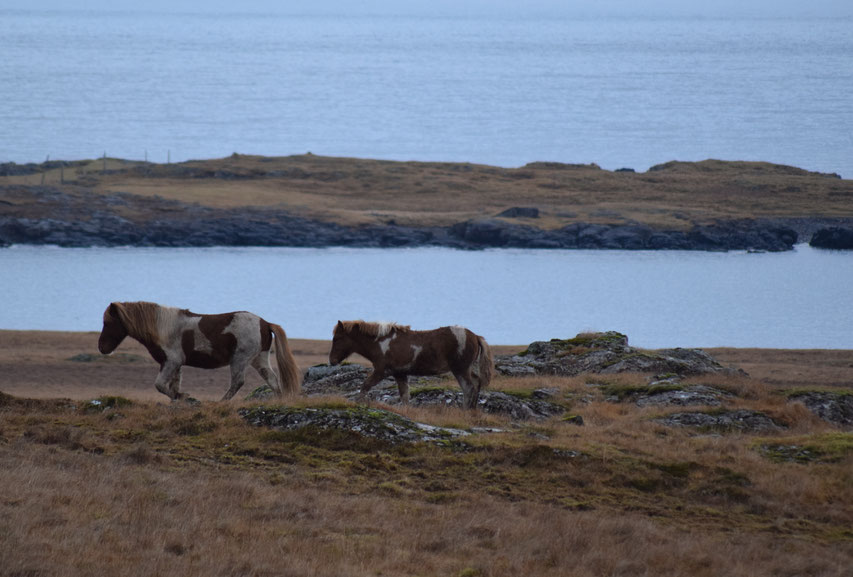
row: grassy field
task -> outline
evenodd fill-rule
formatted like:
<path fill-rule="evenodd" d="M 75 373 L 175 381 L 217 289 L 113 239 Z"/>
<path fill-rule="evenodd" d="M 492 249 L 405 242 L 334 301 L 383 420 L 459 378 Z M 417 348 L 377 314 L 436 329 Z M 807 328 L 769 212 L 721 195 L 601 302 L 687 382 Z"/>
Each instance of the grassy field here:
<path fill-rule="evenodd" d="M 583 427 L 559 417 L 543 422 L 512 422 L 504 417 L 455 410 L 385 407 L 426 424 L 464 428 L 487 427 L 503 431 L 473 434 L 457 449 L 422 444 L 393 446 L 346 431 L 275 431 L 248 425 L 236 412 L 252 403 L 204 401 L 200 407 L 172 406 L 140 392 L 149 390 L 157 367 L 130 345 L 124 357 L 83 361 L 92 333 L 31 333 L 0 331 L 2 372 L 0 404 L 0 575 L 440 575 L 461 576 L 570 575 L 848 575 L 853 559 L 853 434 L 823 422 L 783 393 L 792 388 L 830 388 L 850 391 L 853 351 L 711 350 L 720 360 L 749 366 L 751 376 L 694 379 L 733 393 L 726 407 L 761 410 L 788 427 L 775 433 L 754 434 L 664 427 L 653 419 L 676 408 L 646 408 L 605 400 L 601 376 L 497 378 L 491 388 L 522 395 L 541 387 L 555 388 L 571 415 L 583 416 Z M 194 395 L 212 399 L 224 391 L 227 376 L 221 371 L 207 371 L 209 383 L 187 374 Z M 69 386 L 57 382 L 49 395 L 7 368 L 16 364 L 59 379 L 63 369 Z M 326 355 L 327 341 L 293 341 L 302 367 Z M 316 407 L 348 405 L 341 397 L 293 399 L 292 404 Z M 610 389 L 645 384 L 642 375 L 607 376 Z M 791 446 L 800 449 L 801 458 L 787 460 Z M 100 395 L 99 407 L 87 402 Z"/>
<path fill-rule="evenodd" d="M 313 219 L 348 224 L 448 225 L 475 217 L 492 216 L 513 206 L 531 206 L 540 209 L 540 218 L 517 220 L 543 228 L 554 228 L 574 222 L 613 224 L 635 222 L 668 229 L 681 229 L 718 219 L 763 218 L 849 218 L 853 211 L 853 182 L 790 167 L 757 162 L 726 162 L 711 160 L 694 163 L 667 163 L 645 173 L 605 171 L 594 165 L 569 165 L 554 163 L 534 163 L 515 169 L 460 163 L 401 162 L 310 156 L 268 157 L 234 155 L 229 158 L 162 165 L 109 159 L 77 162 L 63 169 L 53 164 L 39 168 L 31 174 L 0 177 L 0 186 L 49 184 L 74 194 L 115 194 L 120 192 L 224 208 L 251 206 L 276 208 Z M 27 216 L 45 209 L 8 190 L 4 214 Z"/>

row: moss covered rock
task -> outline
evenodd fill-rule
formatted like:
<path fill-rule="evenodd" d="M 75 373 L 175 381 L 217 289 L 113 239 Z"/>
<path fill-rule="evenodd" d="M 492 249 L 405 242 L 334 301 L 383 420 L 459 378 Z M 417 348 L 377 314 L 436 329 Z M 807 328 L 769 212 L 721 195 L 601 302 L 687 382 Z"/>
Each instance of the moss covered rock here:
<path fill-rule="evenodd" d="M 789 400 L 801 402 L 811 411 L 823 420 L 845 428 L 853 427 L 853 394 L 848 390 L 835 392 L 831 391 L 799 391 L 789 394 Z"/>
<path fill-rule="evenodd" d="M 516 355 L 497 356 L 495 360 L 496 369 L 502 374 L 510 376 L 522 376 L 532 374 L 571 376 L 587 373 L 599 373 L 608 374 L 624 372 L 687 375 L 727 372 L 733 373 L 738 371 L 723 366 L 707 353 L 701 350 L 680 348 L 655 350 L 644 350 L 629 346 L 627 336 L 617 332 L 579 334 L 571 339 L 556 339 L 531 343 L 527 349 Z"/>
<path fill-rule="evenodd" d="M 269 427 L 278 430 L 298 430 L 307 428 L 325 431 L 340 431 L 349 432 L 393 444 L 417 442 L 430 442 L 443 445 L 470 434 L 465 430 L 437 427 L 417 422 L 389 411 L 364 407 L 317 407 L 262 406 L 242 409 L 238 412 L 250 424 Z"/>
<path fill-rule="evenodd" d="M 704 430 L 711 430 L 723 432 L 734 431 L 751 433 L 776 431 L 786 428 L 783 424 L 777 422 L 767 415 L 758 411 L 741 409 L 729 411 L 687 412 L 670 414 L 655 420 L 660 423 L 668 426 L 691 427 Z"/>

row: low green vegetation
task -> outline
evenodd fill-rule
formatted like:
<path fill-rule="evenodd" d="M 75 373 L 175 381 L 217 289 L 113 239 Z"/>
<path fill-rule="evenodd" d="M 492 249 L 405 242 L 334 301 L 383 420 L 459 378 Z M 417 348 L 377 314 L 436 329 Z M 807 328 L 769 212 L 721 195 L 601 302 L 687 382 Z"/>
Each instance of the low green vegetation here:
<path fill-rule="evenodd" d="M 102 396 L 88 402 L 84 406 L 85 410 L 101 412 L 108 410 L 120 409 L 130 407 L 134 403 L 130 400 L 120 396 Z"/>
<path fill-rule="evenodd" d="M 846 397 L 853 396 L 853 389 L 822 387 L 801 387 L 803 388 L 788 389 L 784 389 L 777 392 L 787 398 L 793 398 L 813 394 L 824 394 L 841 397 Z"/>
<path fill-rule="evenodd" d="M 755 442 L 754 446 L 762 455 L 775 462 L 822 463 L 837 463 L 849 458 L 853 453 L 853 432 L 837 432 L 789 438 L 781 442 L 776 439 L 765 439 Z"/>
<path fill-rule="evenodd" d="M 653 395 L 667 392 L 684 390 L 684 386 L 679 384 L 662 384 L 636 385 L 616 384 L 612 383 L 601 386 L 600 391 L 608 398 L 613 397 L 621 401 L 639 395 Z"/>

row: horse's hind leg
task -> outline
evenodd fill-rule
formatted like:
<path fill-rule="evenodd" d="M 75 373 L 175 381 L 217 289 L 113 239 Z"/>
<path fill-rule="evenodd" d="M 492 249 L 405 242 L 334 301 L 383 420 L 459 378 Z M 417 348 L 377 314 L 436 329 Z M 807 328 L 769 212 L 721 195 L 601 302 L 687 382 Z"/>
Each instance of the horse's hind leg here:
<path fill-rule="evenodd" d="M 282 390 L 276 373 L 271 369 L 270 362 L 270 352 L 261 352 L 260 354 L 253 358 L 251 364 L 261 377 L 277 396 L 282 397 Z"/>
<path fill-rule="evenodd" d="M 410 399 L 409 398 L 409 391 L 408 378 L 407 374 L 402 376 L 395 376 L 395 380 L 397 384 L 401 403 L 404 404 L 408 404 Z"/>
<path fill-rule="evenodd" d="M 463 393 L 463 407 L 467 409 L 475 409 L 477 406 L 479 395 L 479 383 L 475 381 L 470 369 L 459 373 L 453 373 L 457 380 Z"/>
<path fill-rule="evenodd" d="M 243 386 L 245 379 L 245 374 L 248 364 L 247 359 L 240 362 L 232 362 L 231 367 L 231 383 L 230 387 L 221 400 L 223 401 L 230 400 L 239 390 Z"/>

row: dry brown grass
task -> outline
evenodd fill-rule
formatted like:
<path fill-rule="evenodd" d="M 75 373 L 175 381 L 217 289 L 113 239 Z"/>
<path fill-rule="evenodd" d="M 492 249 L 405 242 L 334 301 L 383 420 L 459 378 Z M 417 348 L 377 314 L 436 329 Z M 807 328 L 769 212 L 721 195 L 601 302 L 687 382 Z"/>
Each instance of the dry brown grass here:
<path fill-rule="evenodd" d="M 710 160 L 697 163 L 671 163 L 663 170 L 644 173 L 616 173 L 589 166 L 541 163 L 519 168 L 504 168 L 472 164 L 399 162 L 313 156 L 265 157 L 238 155 L 226 158 L 164 166 L 110 159 L 105 173 L 100 159 L 65 170 L 66 190 L 88 190 L 104 194 L 120 191 L 150 197 L 156 196 L 221 208 L 252 206 L 283 208 L 300 215 L 347 224 L 394 222 L 412 225 L 447 225 L 474 217 L 491 216 L 518 204 L 539 207 L 542 218 L 523 221 L 547 229 L 575 222 L 611 223 L 638 222 L 665 228 L 687 228 L 691 222 L 758 217 L 849 217 L 853 210 L 853 181 L 837 179 L 789 167 L 753 162 L 725 162 Z M 0 177 L 0 184 L 40 184 L 42 173 L 23 176 Z M 59 168 L 45 173 L 46 184 L 59 184 Z M 227 172 L 231 178 L 216 177 Z"/>
<path fill-rule="evenodd" d="M 452 504 L 419 503 L 393 493 L 349 495 L 330 491 L 286 474 L 275 477 L 245 472 L 165 469 L 28 445 L 0 448 L 4 461 L 15 459 L 16 468 L 2 470 L 4 547 L 0 551 L 0 574 L 7 575 L 375 575 L 698 575 L 843 575 L 850 560 L 846 548 L 765 534 L 721 533 L 671 528 L 641 513 L 610 514 L 598 511 L 573 511 L 558 506 L 512 502 L 481 494 L 468 495 Z"/>
<path fill-rule="evenodd" d="M 790 388 L 798 388 L 803 386 L 848 387 L 853 383 L 853 350 L 809 350 L 712 348 L 706 350 L 721 362 L 742 368 L 753 378 L 771 386 Z"/>
<path fill-rule="evenodd" d="M 752 434 L 668 428 L 652 419 L 675 410 L 606 401 L 599 382 L 628 387 L 646 382 L 640 375 L 496 378 L 491 388 L 522 395 L 539 388 L 551 388 L 586 424 L 579 427 L 561 418 L 516 424 L 504 417 L 451 409 L 393 408 L 414 419 L 439 426 L 499 428 L 504 432 L 472 435 L 464 451 L 423 445 L 395 447 L 349 434 L 272 431 L 247 425 L 236 412 L 245 402 L 205 402 L 199 407 L 172 407 L 140 394 L 130 403 L 102 411 L 88 408 L 85 401 L 105 390 L 151 390 L 152 366 L 134 388 L 112 380 L 142 361 L 116 359 L 97 368 L 64 360 L 91 342 L 91 334 L 24 333 L 0 331 L 0 360 L 13 367 L 17 349 L 31 371 L 42 365 L 64 368 L 75 400 L 30 397 L 4 373 L 3 387 L 16 386 L 17 398 L 0 397 L 0 575 L 481 575 L 846 575 L 853 560 L 853 436 L 822 421 L 778 392 L 789 387 L 750 377 L 694 379 L 734 393 L 725 406 L 764 411 L 790 427 L 775 433 Z M 763 446 L 810 446 L 818 457 L 805 463 L 773 460 Z M 786 355 L 787 363 L 807 363 L 831 382 L 839 375 L 820 370 L 820 358 L 837 365 L 835 352 Z M 768 372 L 780 353 L 769 351 L 732 352 Z M 327 352 L 328 342 L 303 342 L 296 347 L 307 358 Z M 302 406 L 346 406 L 342 397 L 294 400 Z M 74 368 L 82 365 L 88 371 L 75 376 Z"/>
<path fill-rule="evenodd" d="M 141 575 L 617 575 L 844 575 L 853 559 L 853 483 L 850 451 L 839 462 L 773 463 L 755 448 L 763 439 L 749 434 L 703 434 L 660 426 L 650 420 L 662 411 L 597 398 L 584 379 L 536 378 L 516 380 L 497 378 L 494 387 L 517 392 L 548 385 L 577 400 L 572 410 L 586 420 L 582 428 L 555 418 L 544 423 L 515 425 L 504 418 L 453 410 L 403 409 L 405 415 L 437 425 L 501 427 L 505 432 L 477 436 L 465 452 L 426 446 L 395 447 L 317 432 L 277 433 L 250 427 L 235 412 L 240 403 L 207 403 L 195 409 L 140 402 L 101 412 L 70 401 L 5 399 L 0 414 L 0 478 L 4 491 L 0 504 L 0 575 Z M 769 408 L 799 425 L 768 438 L 775 441 L 812 439 L 835 428 L 817 424 L 798 407 L 785 407 L 772 392 L 736 401 L 737 405 Z M 324 400 L 299 399 L 298 405 L 341 405 L 341 398 Z"/>

